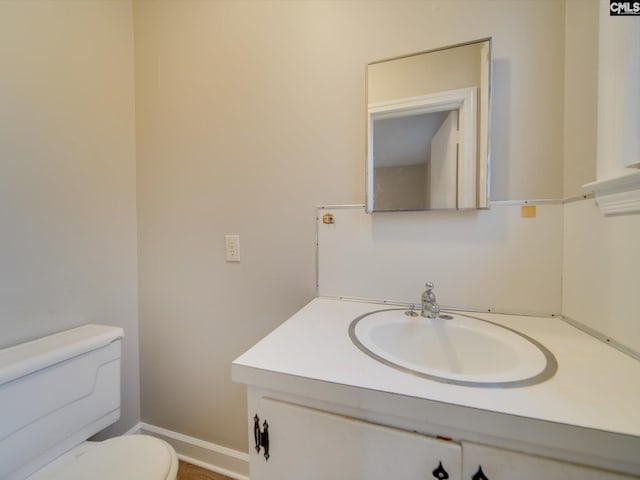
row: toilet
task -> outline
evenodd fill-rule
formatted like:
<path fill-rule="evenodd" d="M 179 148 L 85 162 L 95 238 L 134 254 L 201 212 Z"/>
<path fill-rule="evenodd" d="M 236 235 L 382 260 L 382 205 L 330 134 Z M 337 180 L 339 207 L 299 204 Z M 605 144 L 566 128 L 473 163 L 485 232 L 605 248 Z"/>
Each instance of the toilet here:
<path fill-rule="evenodd" d="M 122 328 L 91 324 L 0 350 L 0 479 L 7 480 L 176 480 L 178 461 L 175 450 L 165 441 L 146 435 L 127 435 L 98 442 L 86 440 L 118 420 L 120 416 L 120 385 Z"/>

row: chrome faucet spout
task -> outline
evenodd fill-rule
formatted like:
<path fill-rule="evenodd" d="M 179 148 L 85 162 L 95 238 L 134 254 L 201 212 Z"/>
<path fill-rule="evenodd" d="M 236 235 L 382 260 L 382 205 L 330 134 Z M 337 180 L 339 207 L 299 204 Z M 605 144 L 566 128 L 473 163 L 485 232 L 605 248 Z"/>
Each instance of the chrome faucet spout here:
<path fill-rule="evenodd" d="M 431 282 L 426 282 L 426 290 L 422 293 L 421 298 L 421 316 L 429 318 L 439 318 L 440 308 L 438 304 L 437 304 L 435 295 L 433 292 L 434 284 Z"/>

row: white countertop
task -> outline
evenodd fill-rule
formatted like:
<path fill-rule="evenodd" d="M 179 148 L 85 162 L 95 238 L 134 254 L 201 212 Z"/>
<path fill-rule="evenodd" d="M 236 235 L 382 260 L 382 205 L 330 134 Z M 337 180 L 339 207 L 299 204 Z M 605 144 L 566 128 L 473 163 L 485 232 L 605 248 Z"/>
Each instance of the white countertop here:
<path fill-rule="evenodd" d="M 266 372 L 389 393 L 533 419 L 627 435 L 640 438 L 640 362 L 567 324 L 562 319 L 477 313 L 471 315 L 513 328 L 539 341 L 553 352 L 558 362 L 558 371 L 551 379 L 539 384 L 520 388 L 485 388 L 457 386 L 423 379 L 382 364 L 359 351 L 349 339 L 348 326 L 354 318 L 370 311 L 384 309 L 385 305 L 324 298 L 316 298 L 232 363 L 234 381 L 251 384 L 256 375 Z"/>

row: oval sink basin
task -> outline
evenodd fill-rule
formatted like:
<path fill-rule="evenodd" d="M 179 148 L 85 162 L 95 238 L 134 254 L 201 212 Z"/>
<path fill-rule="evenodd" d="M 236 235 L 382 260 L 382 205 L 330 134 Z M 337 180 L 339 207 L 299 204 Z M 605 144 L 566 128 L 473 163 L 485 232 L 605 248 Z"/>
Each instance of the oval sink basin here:
<path fill-rule="evenodd" d="M 414 317 L 405 315 L 406 309 L 387 309 L 368 313 L 354 319 L 349 328 L 350 338 L 357 347 L 371 357 L 389 366 L 432 380 L 465 386 L 510 388 L 529 385 L 541 382 L 551 377 L 557 369 L 557 363 L 552 353 L 537 341 L 512 329 L 484 320 L 464 315 L 447 315 L 448 319 L 430 319 L 419 316 Z"/>

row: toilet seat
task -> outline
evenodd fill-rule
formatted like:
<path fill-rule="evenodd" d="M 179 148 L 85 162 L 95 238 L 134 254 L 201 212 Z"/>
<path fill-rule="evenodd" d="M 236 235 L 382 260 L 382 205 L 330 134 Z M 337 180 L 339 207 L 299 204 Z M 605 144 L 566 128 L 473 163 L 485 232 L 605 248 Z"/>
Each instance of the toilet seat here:
<path fill-rule="evenodd" d="M 175 452 L 171 446 L 164 441 L 147 435 L 127 435 L 110 439 L 100 442 L 85 442 L 34 474 L 27 480 L 84 480 L 88 479 L 97 480 L 175 480 L 178 466 L 178 460 Z"/>

